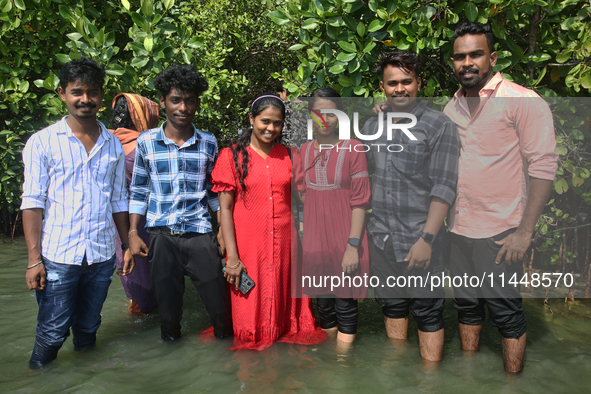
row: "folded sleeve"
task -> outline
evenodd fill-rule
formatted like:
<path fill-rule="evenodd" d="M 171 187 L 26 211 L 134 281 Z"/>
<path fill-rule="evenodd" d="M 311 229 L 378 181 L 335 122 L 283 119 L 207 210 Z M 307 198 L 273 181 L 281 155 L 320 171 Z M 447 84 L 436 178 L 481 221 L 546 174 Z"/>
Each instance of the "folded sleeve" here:
<path fill-rule="evenodd" d="M 220 152 L 216 163 L 211 175 L 211 181 L 213 185 L 212 191 L 216 193 L 227 191 L 237 191 L 237 181 L 233 155 L 230 148 L 223 148 Z"/>
<path fill-rule="evenodd" d="M 142 137 L 140 134 L 136 148 L 136 152 L 132 177 L 131 187 L 130 185 L 131 194 L 129 208 L 129 214 L 136 214 L 145 215 L 147 211 L 150 196 L 151 184 L 150 168 L 149 163 L 146 157 L 146 152 L 143 143 Z"/>
<path fill-rule="evenodd" d="M 541 97 L 529 97 L 527 98 L 520 98 L 514 107 L 516 123 L 516 127 L 518 132 L 521 152 L 528 162 L 528 173 L 531 177 L 548 180 L 553 180 L 557 171 L 558 163 L 558 155 L 555 151 L 556 145 L 553 117 L 550 109 L 547 103 Z"/>
<path fill-rule="evenodd" d="M 47 191 L 49 184 L 49 179 L 47 162 L 43 146 L 40 140 L 40 134 L 36 133 L 28 140 L 22 153 L 23 161 L 25 166 L 23 191 L 22 198 L 21 209 L 45 208 L 45 203 Z"/>

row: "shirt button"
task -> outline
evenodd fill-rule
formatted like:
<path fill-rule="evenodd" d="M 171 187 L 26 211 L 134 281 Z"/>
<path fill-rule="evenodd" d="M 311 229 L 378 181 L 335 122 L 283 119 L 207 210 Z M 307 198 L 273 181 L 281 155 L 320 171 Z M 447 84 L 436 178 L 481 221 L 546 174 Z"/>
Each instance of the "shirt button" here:
<path fill-rule="evenodd" d="M 269 166 L 266 166 L 266 168 L 269 168 Z"/>
<path fill-rule="evenodd" d="M 270 298 L 269 301 L 272 301 L 272 298 Z"/>
<path fill-rule="evenodd" d="M 270 234 L 273 234 L 273 231 L 271 231 Z"/>
<path fill-rule="evenodd" d="M 269 197 L 269 199 L 272 199 L 272 197 Z"/>
<path fill-rule="evenodd" d="M 270 265 L 270 268 L 272 268 L 272 265 Z"/>

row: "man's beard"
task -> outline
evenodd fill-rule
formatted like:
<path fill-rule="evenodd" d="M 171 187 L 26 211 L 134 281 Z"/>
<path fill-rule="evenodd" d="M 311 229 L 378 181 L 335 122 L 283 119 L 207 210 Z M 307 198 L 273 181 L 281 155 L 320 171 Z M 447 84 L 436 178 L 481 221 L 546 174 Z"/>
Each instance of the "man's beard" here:
<path fill-rule="evenodd" d="M 484 72 L 482 77 L 480 77 L 477 73 L 475 77 L 468 79 L 463 79 L 461 75 L 459 77 L 461 85 L 466 89 L 470 89 L 478 86 L 483 82 L 481 81 L 485 81 L 488 79 L 492 72 L 492 68 L 490 66 L 487 71 Z"/>

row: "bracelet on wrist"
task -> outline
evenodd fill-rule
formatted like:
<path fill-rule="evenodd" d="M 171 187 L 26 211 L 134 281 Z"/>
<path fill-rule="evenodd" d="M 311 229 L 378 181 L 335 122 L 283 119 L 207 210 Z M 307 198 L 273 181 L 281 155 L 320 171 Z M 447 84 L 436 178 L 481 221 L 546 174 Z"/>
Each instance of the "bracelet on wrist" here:
<path fill-rule="evenodd" d="M 226 265 L 227 268 L 232 269 L 238 268 L 238 267 L 241 263 L 240 259 L 237 264 L 233 266 L 230 266 Z"/>
<path fill-rule="evenodd" d="M 38 266 L 38 265 L 43 263 L 43 261 L 40 261 L 30 266 L 27 266 L 27 269 L 30 269 L 35 267 Z"/>
<path fill-rule="evenodd" d="M 132 230 L 130 230 L 128 234 L 128 238 L 129 238 L 132 232 L 138 232 L 138 230 L 136 229 Z"/>

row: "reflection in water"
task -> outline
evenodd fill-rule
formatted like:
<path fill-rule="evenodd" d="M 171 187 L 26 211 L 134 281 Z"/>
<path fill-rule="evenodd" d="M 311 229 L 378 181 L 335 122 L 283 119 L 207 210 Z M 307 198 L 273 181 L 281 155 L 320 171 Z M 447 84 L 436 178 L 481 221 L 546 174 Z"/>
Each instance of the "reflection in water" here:
<path fill-rule="evenodd" d="M 347 350 L 338 347 L 335 338 L 315 346 L 277 343 L 262 352 L 227 350 L 233 343 L 232 339 L 202 342 L 200 332 L 207 328 L 209 322 L 194 290 L 189 285 L 185 297 L 182 341 L 168 345 L 159 338 L 159 314 L 136 316 L 129 314 L 128 303 L 119 280 L 114 280 L 103 310 L 103 323 L 99 331 L 96 349 L 83 353 L 75 353 L 70 338 L 61 350 L 55 363 L 41 375 L 28 374 L 27 367 L 34 340 L 37 309 L 34 294 L 26 289 L 24 270 L 27 260 L 24 238 L 19 238 L 15 244 L 0 241 L 0 338 L 0 392 L 64 392 L 95 392 L 240 393 L 318 393 L 413 392 L 436 393 L 479 392 L 587 392 L 591 384 L 591 303 L 581 299 L 565 305 L 564 299 L 551 299 L 549 305 L 543 305 L 543 300 L 525 299 L 524 304 L 528 321 L 528 345 L 524 372 L 517 377 L 507 377 L 503 370 L 500 335 L 488 323 L 483 327 L 480 351 L 467 356 L 460 350 L 455 313 L 448 300 L 444 315 L 446 330 L 444 360 L 435 368 L 424 364 L 419 354 L 417 328 L 411 318 L 408 342 L 392 341 L 386 337 L 380 307 L 372 300 L 361 300 L 359 330 L 355 343 Z"/>

